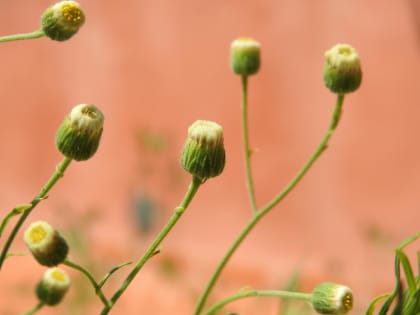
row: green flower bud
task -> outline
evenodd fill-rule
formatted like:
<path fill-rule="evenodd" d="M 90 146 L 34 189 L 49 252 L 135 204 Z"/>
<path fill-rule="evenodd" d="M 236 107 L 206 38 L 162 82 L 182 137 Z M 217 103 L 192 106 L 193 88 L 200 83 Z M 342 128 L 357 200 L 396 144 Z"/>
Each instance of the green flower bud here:
<path fill-rule="evenodd" d="M 64 238 L 50 225 L 46 222 L 42 221 L 38 221 L 31 224 L 25 232 L 24 235 L 24 240 L 27 246 L 36 260 L 42 265 L 52 267 L 50 266 L 55 266 L 63 262 L 67 256 L 69 248 Z"/>
<path fill-rule="evenodd" d="M 75 34 L 76 34 L 85 21 L 85 16 L 78 3 L 74 1 L 61 1 L 46 9 L 41 18 L 42 29 L 46 36 L 54 40 L 59 41 L 64 41 L 70 38 Z"/>
<path fill-rule="evenodd" d="M 332 92 L 341 94 L 353 92 L 360 86 L 362 78 L 362 74 L 359 56 L 354 48 L 347 44 L 337 44 L 325 53 L 326 62 L 324 68 L 324 83 Z"/>
<path fill-rule="evenodd" d="M 181 164 L 184 169 L 194 176 L 198 178 L 203 182 L 209 178 L 217 176 L 223 171 L 225 164 L 225 154 L 223 134 L 223 129 L 219 124 L 209 121 L 197 120 L 188 128 L 188 137 L 183 149 L 181 157 Z"/>
<path fill-rule="evenodd" d="M 82 104 L 74 107 L 67 118 L 66 117 L 59 129 L 56 136 L 56 143 L 57 147 L 62 154 L 67 157 L 79 161 L 86 160 L 93 156 L 97 150 L 103 130 L 104 117 L 101 111 L 93 105 Z"/>
<path fill-rule="evenodd" d="M 39 300 L 44 303 L 51 306 L 58 304 L 62 299 L 66 293 L 71 283 L 70 278 L 67 273 L 63 270 L 59 268 L 49 268 L 44 274 L 41 280 L 38 284 L 36 288 L 36 293 Z"/>
<path fill-rule="evenodd" d="M 260 44 L 256 41 L 250 38 L 238 38 L 231 43 L 231 67 L 234 73 L 245 76 L 251 75 L 257 73 L 259 69 L 260 65 Z"/>
<path fill-rule="evenodd" d="M 315 311 L 321 314 L 344 314 L 351 310 L 353 305 L 353 297 L 352 292 L 349 288 L 345 286 L 332 283 L 322 283 L 316 286 L 312 293 L 312 305 Z"/>

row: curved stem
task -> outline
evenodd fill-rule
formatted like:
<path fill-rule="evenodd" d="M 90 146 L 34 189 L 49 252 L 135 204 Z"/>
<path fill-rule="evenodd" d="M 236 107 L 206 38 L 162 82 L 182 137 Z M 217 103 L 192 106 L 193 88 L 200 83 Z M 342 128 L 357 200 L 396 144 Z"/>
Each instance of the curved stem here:
<path fill-rule="evenodd" d="M 285 298 L 302 300 L 310 302 L 312 297 L 311 294 L 295 292 L 283 291 L 265 290 L 261 291 L 255 290 L 250 290 L 252 291 L 240 292 L 232 295 L 222 300 L 215 304 L 207 310 L 204 314 L 207 315 L 212 315 L 226 305 L 237 300 L 246 298 L 251 297 L 278 297 Z"/>
<path fill-rule="evenodd" d="M 0 237 L 1 237 L 4 230 L 8 223 L 14 216 L 18 215 L 18 212 L 17 214 L 14 207 L 7 215 L 6 215 L 2 221 L 1 225 L 0 226 Z"/>
<path fill-rule="evenodd" d="M 3 36 L 0 37 L 0 42 L 6 42 L 22 40 L 33 39 L 39 38 L 45 36 L 45 33 L 42 31 L 44 30 L 39 30 L 32 32 L 28 33 L 18 34 Z"/>
<path fill-rule="evenodd" d="M 257 206 L 252 174 L 251 168 L 251 164 L 250 159 L 252 154 L 252 150 L 250 149 L 249 140 L 248 114 L 248 76 L 244 75 L 241 77 L 242 81 L 242 114 L 243 140 L 245 160 L 246 178 L 246 182 L 248 193 L 253 211 L 254 213 L 258 210 Z"/>
<path fill-rule="evenodd" d="M 39 302 L 38 304 L 26 312 L 22 314 L 24 315 L 30 315 L 34 314 L 39 310 L 45 305 L 43 302 Z"/>
<path fill-rule="evenodd" d="M 201 312 L 209 295 L 220 275 L 225 266 L 234 253 L 242 242 L 253 228 L 259 221 L 263 217 L 276 205 L 287 196 L 290 191 L 297 185 L 313 164 L 325 150 L 327 147 L 328 142 L 338 124 L 341 113 L 344 96 L 343 94 L 338 94 L 335 107 L 329 127 L 326 133 L 318 146 L 312 155 L 295 177 L 291 181 L 282 192 L 278 195 L 262 209 L 256 212 L 235 240 L 222 259 L 210 279 L 205 289 L 200 298 L 195 310 L 194 314 L 199 315 Z"/>
<path fill-rule="evenodd" d="M 109 305 L 109 302 L 102 291 L 100 286 L 96 281 L 89 271 L 82 266 L 67 259 L 62 263 L 70 267 L 79 271 L 85 275 L 88 278 L 95 290 L 95 294 L 99 297 L 104 305 L 107 306 Z"/>
<path fill-rule="evenodd" d="M 5 244 L 2 251 L 0 258 L 0 270 L 7 255 L 9 249 L 20 228 L 26 219 L 39 202 L 46 198 L 47 194 L 60 178 L 63 177 L 65 171 L 70 164 L 72 159 L 66 157 L 58 164 L 54 173 L 47 183 L 41 190 L 37 196 L 31 201 L 31 207 L 27 208 L 23 213 L 16 224 Z"/>
<path fill-rule="evenodd" d="M 201 184 L 201 180 L 197 177 L 193 177 L 192 181 L 186 194 L 183 200 L 179 206 L 175 208 L 174 213 L 147 250 L 137 263 L 120 287 L 115 293 L 110 300 L 108 306 L 104 307 L 100 314 L 104 315 L 108 314 L 110 310 L 130 284 L 144 265 L 149 259 L 155 255 L 157 249 L 160 244 L 168 234 L 177 222 L 185 211 L 192 200 Z"/>
<path fill-rule="evenodd" d="M 344 98 L 344 94 L 338 94 L 335 107 L 329 127 L 326 133 L 318 146 L 310 158 L 298 173 L 286 187 L 286 188 L 264 207 L 263 212 L 267 212 L 279 203 L 297 184 L 323 152 L 327 149 L 329 140 L 338 124 L 341 115 Z"/>

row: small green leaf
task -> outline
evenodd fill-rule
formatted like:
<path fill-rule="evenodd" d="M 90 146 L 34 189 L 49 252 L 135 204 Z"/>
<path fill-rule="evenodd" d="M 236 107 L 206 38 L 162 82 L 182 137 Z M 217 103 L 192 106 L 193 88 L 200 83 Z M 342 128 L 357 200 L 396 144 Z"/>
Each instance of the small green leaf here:
<path fill-rule="evenodd" d="M 132 262 L 124 262 L 126 263 L 122 263 L 112 268 L 103 278 L 98 284 L 98 289 L 101 289 L 106 282 L 112 274 L 119 270 L 120 269 L 128 265 L 132 264 Z"/>
<path fill-rule="evenodd" d="M 385 294 L 378 296 L 373 300 L 372 301 L 369 306 L 367 310 L 365 315 L 372 315 L 375 309 L 377 303 L 381 300 L 385 298 L 389 297 L 390 294 L 386 293 L 388 294 Z"/>
<path fill-rule="evenodd" d="M 405 254 L 405 253 L 398 249 L 397 248 L 396 253 L 396 254 L 401 262 L 407 281 L 410 296 L 414 295 L 416 291 L 416 283 L 412 269 L 408 258 Z"/>
<path fill-rule="evenodd" d="M 415 234 L 409 237 L 402 242 L 401 243 L 397 249 L 402 250 L 408 245 L 417 240 L 420 236 L 420 231 Z"/>
<path fill-rule="evenodd" d="M 398 256 L 397 255 L 395 256 L 395 260 L 394 271 L 396 280 L 396 284 L 393 291 L 392 292 L 383 304 L 378 314 L 379 315 L 385 315 L 388 311 L 393 301 L 401 289 L 402 283 L 401 285 L 400 270 L 400 260 Z"/>
<path fill-rule="evenodd" d="M 5 216 L 2 221 L 0 225 L 0 238 L 9 221 L 15 216 L 19 214 L 19 212 L 16 212 L 14 207 L 14 209 Z"/>

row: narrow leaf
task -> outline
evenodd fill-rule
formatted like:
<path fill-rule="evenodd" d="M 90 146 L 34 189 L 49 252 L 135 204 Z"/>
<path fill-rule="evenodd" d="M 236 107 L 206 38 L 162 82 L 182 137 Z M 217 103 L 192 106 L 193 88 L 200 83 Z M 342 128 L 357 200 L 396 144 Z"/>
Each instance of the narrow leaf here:
<path fill-rule="evenodd" d="M 98 287 L 99 289 L 103 287 L 103 286 L 112 274 L 119 270 L 120 269 L 133 263 L 131 262 L 126 262 L 121 264 L 120 264 L 112 268 L 103 278 L 98 284 Z"/>

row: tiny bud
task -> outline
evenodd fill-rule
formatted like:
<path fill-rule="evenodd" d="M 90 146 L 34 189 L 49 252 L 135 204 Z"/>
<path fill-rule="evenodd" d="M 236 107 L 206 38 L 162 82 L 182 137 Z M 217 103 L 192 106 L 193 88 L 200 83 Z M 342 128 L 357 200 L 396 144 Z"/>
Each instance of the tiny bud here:
<path fill-rule="evenodd" d="M 64 41 L 70 38 L 75 34 L 76 34 L 85 21 L 85 17 L 83 12 L 80 6 L 77 2 L 73 1 L 61 1 L 46 9 L 41 18 L 42 29 L 46 36 L 54 40 L 59 41 Z"/>
<path fill-rule="evenodd" d="M 69 248 L 64 238 L 50 225 L 46 222 L 42 221 L 38 221 L 31 224 L 25 232 L 24 235 L 24 240 L 27 246 L 36 260 L 42 265 L 52 267 L 50 266 L 55 266 L 63 262 L 67 256 Z"/>
<path fill-rule="evenodd" d="M 362 74 L 359 56 L 354 48 L 347 44 L 337 44 L 325 53 L 326 62 L 324 68 L 324 83 L 332 92 L 341 94 L 353 92 L 360 86 L 362 78 Z"/>
<path fill-rule="evenodd" d="M 36 287 L 36 291 L 38 299 L 42 302 L 50 306 L 58 304 L 62 299 L 66 293 L 71 283 L 70 278 L 67 273 L 63 270 L 59 268 L 49 268 L 44 274 L 41 280 Z"/>
<path fill-rule="evenodd" d="M 188 128 L 188 137 L 183 149 L 181 157 L 181 164 L 184 169 L 194 176 L 198 178 L 203 182 L 209 178 L 217 176 L 223 171 L 225 164 L 225 154 L 223 134 L 223 130 L 221 126 L 214 122 L 201 120 L 197 120 Z"/>
<path fill-rule="evenodd" d="M 349 288 L 345 286 L 332 283 L 322 283 L 316 286 L 312 293 L 312 305 L 315 311 L 321 314 L 344 314 L 351 310 L 353 305 L 353 297 L 352 292 Z"/>
<path fill-rule="evenodd" d="M 234 73 L 245 76 L 254 74 L 258 72 L 260 65 L 260 44 L 253 39 L 249 38 L 238 38 L 231 43 L 231 67 Z"/>
<path fill-rule="evenodd" d="M 56 136 L 56 143 L 57 147 L 62 154 L 67 157 L 79 161 L 86 160 L 93 156 L 97 150 L 103 130 L 104 117 L 101 111 L 93 105 L 82 104 L 74 107 L 67 118 L 66 117 L 59 129 Z"/>

